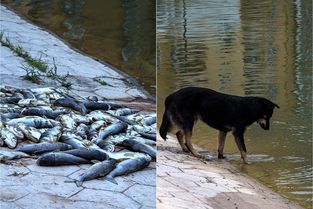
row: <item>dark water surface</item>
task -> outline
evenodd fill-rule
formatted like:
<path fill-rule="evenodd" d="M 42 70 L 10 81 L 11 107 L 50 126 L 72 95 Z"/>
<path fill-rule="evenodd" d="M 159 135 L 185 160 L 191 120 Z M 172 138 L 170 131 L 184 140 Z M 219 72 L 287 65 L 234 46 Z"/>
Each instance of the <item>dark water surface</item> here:
<path fill-rule="evenodd" d="M 72 45 L 77 48 L 108 63 L 134 77 L 142 84 L 147 91 L 154 95 L 156 90 L 155 71 L 155 4 L 154 0 L 68 0 L 22 0 L 1 0 L 2 3 L 19 12 L 32 21 L 47 28 L 66 40 Z"/>
<path fill-rule="evenodd" d="M 197 86 L 208 87 L 228 94 L 265 96 L 279 104 L 281 108 L 275 110 L 272 120 L 271 130 L 265 131 L 255 124 L 248 128 L 246 135 L 246 143 L 250 159 L 253 164 L 248 166 L 242 165 L 238 152 L 231 134 L 227 135 L 226 146 L 227 158 L 242 171 L 259 180 L 284 196 L 296 201 L 306 208 L 310 208 L 312 201 L 312 58 L 312 40 L 311 1 L 300 0 L 294 1 L 279 1 L 217 0 L 204 1 L 194 0 L 158 0 L 157 11 L 157 44 L 158 60 L 157 85 L 158 116 L 159 124 L 164 110 L 164 100 L 166 96 L 175 90 L 188 86 Z M 217 150 L 217 131 L 199 123 L 195 130 L 193 142 L 212 151 Z"/>

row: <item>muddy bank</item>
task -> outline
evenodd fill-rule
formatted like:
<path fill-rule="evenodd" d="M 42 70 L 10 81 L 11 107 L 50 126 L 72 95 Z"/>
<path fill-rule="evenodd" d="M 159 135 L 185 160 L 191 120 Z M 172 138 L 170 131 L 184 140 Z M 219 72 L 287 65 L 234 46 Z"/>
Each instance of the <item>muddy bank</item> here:
<path fill-rule="evenodd" d="M 219 160 L 213 157 L 211 161 L 206 161 L 200 160 L 188 154 L 182 152 L 177 140 L 171 137 L 165 141 L 158 136 L 157 180 L 157 202 L 158 208 L 184 208 L 205 209 L 212 208 L 216 209 L 233 208 L 262 209 L 260 208 L 275 209 L 280 208 L 284 209 L 297 208 L 302 208 L 296 204 L 286 199 L 274 192 L 257 181 L 245 175 L 240 173 L 225 160 Z"/>

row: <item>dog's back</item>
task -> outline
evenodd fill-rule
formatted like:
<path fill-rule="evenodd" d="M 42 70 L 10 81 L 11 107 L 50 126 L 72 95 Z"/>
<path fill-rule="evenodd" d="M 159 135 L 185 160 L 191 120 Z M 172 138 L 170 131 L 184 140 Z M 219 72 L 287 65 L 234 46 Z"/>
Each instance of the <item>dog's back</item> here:
<path fill-rule="evenodd" d="M 250 125 L 262 116 L 260 114 L 265 114 L 266 110 L 262 110 L 269 105 L 269 111 L 272 111 L 274 104 L 270 101 L 261 97 L 245 97 L 223 94 L 210 89 L 197 87 L 187 87 L 177 91 L 168 96 L 165 101 L 165 110 L 160 128 L 160 135 L 165 140 L 167 134 L 173 125 L 181 129 L 192 129 L 193 126 L 197 119 L 201 119 L 205 123 L 214 128 L 225 132 L 230 131 L 232 127 L 239 125 L 246 126 Z"/>

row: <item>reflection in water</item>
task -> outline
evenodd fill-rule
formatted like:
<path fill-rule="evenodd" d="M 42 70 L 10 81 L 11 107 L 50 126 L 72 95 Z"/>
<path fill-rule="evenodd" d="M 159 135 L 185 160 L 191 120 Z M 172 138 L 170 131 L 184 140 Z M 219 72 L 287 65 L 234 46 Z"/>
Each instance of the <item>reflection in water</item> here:
<path fill-rule="evenodd" d="M 110 64 L 119 69 L 136 78 L 150 93 L 155 94 L 155 10 L 155 1 L 147 0 L 132 0 L 128 1 L 124 0 L 95 0 L 91 1 L 81 0 L 57 0 L 53 1 L 27 0 L 23 1 L 15 0 L 2 0 L 3 3 L 17 10 L 31 20 L 49 29 L 67 41 L 75 47 Z"/>
<path fill-rule="evenodd" d="M 253 125 L 247 130 L 246 137 L 248 151 L 253 164 L 248 166 L 242 165 L 237 149 L 230 133 L 228 138 L 225 152 L 229 153 L 229 160 L 245 173 L 257 178 L 273 189 L 309 208 L 312 195 L 312 119 L 312 63 L 311 59 L 312 51 L 311 5 L 306 1 L 299 0 L 294 3 L 282 1 L 260 1 L 234 0 L 219 1 L 215 0 L 205 1 L 190 1 L 158 0 L 157 17 L 158 89 L 157 95 L 159 123 L 164 110 L 164 100 L 167 95 L 177 89 L 188 86 L 198 86 L 207 87 L 230 94 L 263 96 L 272 100 L 279 104 L 281 108 L 275 111 L 272 121 L 272 129 L 267 132 L 260 129 L 257 125 Z M 216 150 L 218 132 L 199 122 L 194 132 L 194 142 L 212 151 Z"/>
<path fill-rule="evenodd" d="M 85 1 L 79 0 L 71 1 L 73 0 L 67 0 L 63 2 L 64 6 L 63 7 L 64 12 L 67 14 L 65 20 L 64 18 L 63 24 L 67 29 L 68 31 L 63 33 L 63 35 L 67 38 L 73 39 L 80 40 L 82 39 L 86 30 L 87 29 L 84 29 L 80 23 L 82 21 L 81 12 L 85 3 Z"/>

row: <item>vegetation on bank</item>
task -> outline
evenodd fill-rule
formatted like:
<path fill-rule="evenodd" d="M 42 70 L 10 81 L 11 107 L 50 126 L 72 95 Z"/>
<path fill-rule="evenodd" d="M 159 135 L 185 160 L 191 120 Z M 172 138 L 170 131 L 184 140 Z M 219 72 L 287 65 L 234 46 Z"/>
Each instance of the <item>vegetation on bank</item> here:
<path fill-rule="evenodd" d="M 57 72 L 57 67 L 55 63 L 55 59 L 53 57 L 53 67 L 49 67 L 48 63 L 41 59 L 41 57 L 37 58 L 32 57 L 27 51 L 20 46 L 15 46 L 8 38 L 4 38 L 4 33 L 0 31 L 0 41 L 1 45 L 7 47 L 18 56 L 24 59 L 27 64 L 28 65 L 22 65 L 22 67 L 21 67 L 26 73 L 23 77 L 23 79 L 28 80 L 34 83 L 38 83 L 38 84 L 42 82 L 43 78 L 49 78 L 58 82 L 61 86 L 70 89 L 72 85 L 73 84 L 69 81 L 70 75 L 68 72 L 66 75 L 59 75 Z"/>

